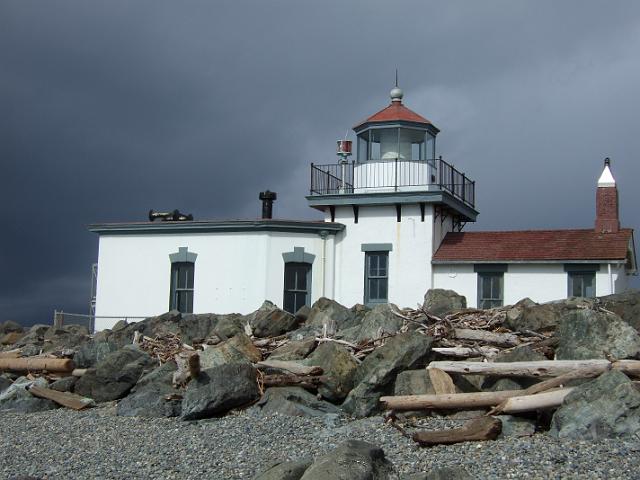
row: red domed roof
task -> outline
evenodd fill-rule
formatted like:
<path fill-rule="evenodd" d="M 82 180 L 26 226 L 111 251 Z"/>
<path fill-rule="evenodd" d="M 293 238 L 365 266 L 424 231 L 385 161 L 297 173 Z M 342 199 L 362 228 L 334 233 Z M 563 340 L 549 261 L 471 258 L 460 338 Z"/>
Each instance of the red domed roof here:
<path fill-rule="evenodd" d="M 401 101 L 392 101 L 390 105 L 371 116 L 370 117 L 354 126 L 354 130 L 365 124 L 370 123 L 401 121 L 424 124 L 427 125 L 433 125 L 430 121 L 404 106 Z"/>

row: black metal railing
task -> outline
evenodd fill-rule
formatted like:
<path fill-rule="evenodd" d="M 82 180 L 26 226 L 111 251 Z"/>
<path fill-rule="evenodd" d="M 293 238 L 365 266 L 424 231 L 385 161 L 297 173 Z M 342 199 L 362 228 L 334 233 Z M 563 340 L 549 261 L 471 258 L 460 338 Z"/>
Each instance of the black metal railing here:
<path fill-rule="evenodd" d="M 326 195 L 364 193 L 375 191 L 412 191 L 441 189 L 448 192 L 456 198 L 473 207 L 475 203 L 475 183 L 454 167 L 440 158 L 431 160 L 377 160 L 365 162 L 342 162 L 333 164 L 321 165 L 311 164 L 311 195 Z"/>

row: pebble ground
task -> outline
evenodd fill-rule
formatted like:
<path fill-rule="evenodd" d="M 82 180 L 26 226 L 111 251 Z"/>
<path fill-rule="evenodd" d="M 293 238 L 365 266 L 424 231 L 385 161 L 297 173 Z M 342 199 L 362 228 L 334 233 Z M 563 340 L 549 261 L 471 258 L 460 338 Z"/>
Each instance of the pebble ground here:
<path fill-rule="evenodd" d="M 395 478 L 444 466 L 464 466 L 476 479 L 640 479 L 640 438 L 622 440 L 558 441 L 545 434 L 537 434 L 533 437 L 420 448 L 378 417 L 356 420 L 334 418 L 329 420 L 279 416 L 260 416 L 244 412 L 216 419 L 187 423 L 174 419 L 125 418 L 114 416 L 113 407 L 104 406 L 84 412 L 76 412 L 63 409 L 33 414 L 0 413 L 0 478 L 7 479 L 23 476 L 32 476 L 44 479 L 250 479 L 276 461 L 321 455 L 346 439 L 361 439 L 382 447 L 395 469 Z M 461 423 L 448 419 L 431 418 L 420 421 L 422 427 L 434 429 L 457 426 Z"/>

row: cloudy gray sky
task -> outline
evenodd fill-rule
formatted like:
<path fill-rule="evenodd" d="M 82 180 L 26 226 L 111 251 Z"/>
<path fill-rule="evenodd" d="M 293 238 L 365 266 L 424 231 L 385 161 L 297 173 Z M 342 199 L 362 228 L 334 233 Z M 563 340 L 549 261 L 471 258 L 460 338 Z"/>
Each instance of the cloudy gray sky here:
<path fill-rule="evenodd" d="M 88 223 L 144 220 L 149 209 L 190 211 L 198 219 L 259 217 L 258 191 L 268 188 L 278 192 L 277 217 L 314 218 L 317 214 L 305 205 L 310 162 L 333 163 L 335 143 L 353 124 L 385 106 L 397 66 L 407 105 L 439 126 L 438 153 L 476 180 L 479 218 L 473 229 L 591 227 L 594 215 L 595 184 L 605 156 L 611 156 L 620 191 L 622 221 L 627 227 L 639 227 L 640 134 L 638 117 L 640 110 L 640 2 L 634 1 L 307 1 L 59 1 L 0 0 L 0 196 L 3 216 L 0 238 L 0 320 L 13 319 L 26 323 L 49 322 L 54 308 L 86 313 L 89 294 L 90 266 L 97 258 L 97 237 L 85 230 Z"/>

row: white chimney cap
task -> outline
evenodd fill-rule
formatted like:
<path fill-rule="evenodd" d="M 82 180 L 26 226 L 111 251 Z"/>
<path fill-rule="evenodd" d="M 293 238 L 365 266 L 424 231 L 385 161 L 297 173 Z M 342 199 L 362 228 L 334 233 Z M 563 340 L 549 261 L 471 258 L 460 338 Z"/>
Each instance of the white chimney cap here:
<path fill-rule="evenodd" d="M 605 165 L 602 173 L 598 181 L 598 187 L 615 187 L 616 183 L 614 178 L 611 172 L 609 160 L 608 157 L 605 161 Z"/>

